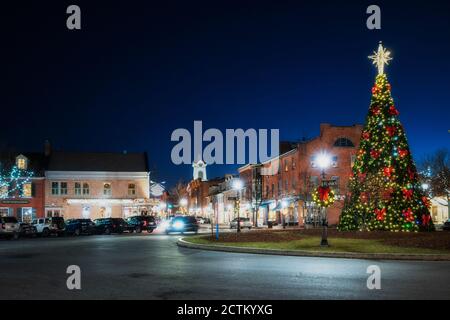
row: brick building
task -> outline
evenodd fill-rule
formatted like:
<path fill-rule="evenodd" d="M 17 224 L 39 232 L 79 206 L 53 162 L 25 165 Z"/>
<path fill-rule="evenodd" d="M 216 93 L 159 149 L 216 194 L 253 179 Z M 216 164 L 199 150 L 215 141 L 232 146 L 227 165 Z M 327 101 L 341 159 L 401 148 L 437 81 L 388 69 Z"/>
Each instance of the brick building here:
<path fill-rule="evenodd" d="M 27 152 L 23 153 L 3 152 L 0 155 L 0 174 L 4 183 L 0 185 L 0 216 L 15 216 L 19 221 L 28 223 L 37 218 L 44 217 L 45 190 L 44 185 L 45 177 L 44 173 L 46 162 L 46 156 L 42 153 L 31 153 Z M 30 177 L 28 178 L 20 178 L 11 180 L 11 170 L 15 167 L 23 173 L 28 172 L 30 174 L 20 174 L 20 177 Z"/>
<path fill-rule="evenodd" d="M 329 155 L 332 161 L 331 167 L 326 169 L 326 179 L 336 181 L 335 192 L 338 200 L 332 207 L 328 208 L 328 219 L 330 226 L 338 223 L 352 167 L 358 148 L 361 134 L 363 129 L 363 125 L 343 126 L 336 126 L 329 124 L 321 124 L 319 136 L 313 139 L 297 143 L 295 147 L 264 163 L 256 165 L 249 165 L 239 168 L 241 179 L 245 182 L 244 202 L 247 202 L 247 206 L 252 208 L 253 220 L 257 220 L 259 224 L 271 221 L 278 223 L 283 222 L 296 225 L 308 224 L 318 222 L 318 211 L 311 199 L 311 191 L 321 183 L 321 169 L 317 167 L 316 159 L 318 154 L 325 152 Z"/>

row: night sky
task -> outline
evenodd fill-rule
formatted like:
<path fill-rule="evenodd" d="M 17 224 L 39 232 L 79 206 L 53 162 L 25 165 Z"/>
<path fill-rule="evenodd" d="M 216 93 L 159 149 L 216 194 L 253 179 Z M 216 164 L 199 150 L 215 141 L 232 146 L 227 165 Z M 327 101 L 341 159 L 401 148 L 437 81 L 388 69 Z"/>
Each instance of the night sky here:
<path fill-rule="evenodd" d="M 393 95 L 416 161 L 440 148 L 449 147 L 450 89 L 450 1 L 376 1 L 382 11 L 382 30 L 372 32 L 366 28 L 366 9 L 373 1 L 178 1 L 76 1 L 22 1 L 15 8 L 1 5 L 1 107 L 0 146 L 20 150 L 42 150 L 44 140 L 49 139 L 55 149 L 85 151 L 148 151 L 154 179 L 172 184 L 180 178 L 189 179 L 192 173 L 191 166 L 176 166 L 171 163 L 170 152 L 175 143 L 170 141 L 171 132 L 178 127 L 193 130 L 193 120 L 202 120 L 205 129 L 210 128 L 280 128 L 281 140 L 295 140 L 318 135 L 321 121 L 345 126 L 365 122 L 376 70 L 367 58 L 382 40 L 394 58 L 387 71 L 393 90 Z M 69 31 L 66 27 L 66 7 L 71 4 L 80 5 L 82 12 L 82 31 Z M 210 166 L 209 177 L 235 172 L 236 166 Z"/>

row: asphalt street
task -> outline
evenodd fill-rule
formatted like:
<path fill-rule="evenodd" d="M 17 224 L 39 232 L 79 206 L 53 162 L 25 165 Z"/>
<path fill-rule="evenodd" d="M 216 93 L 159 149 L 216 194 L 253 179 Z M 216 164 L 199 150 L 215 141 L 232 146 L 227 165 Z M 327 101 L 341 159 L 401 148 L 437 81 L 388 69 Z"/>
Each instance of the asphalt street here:
<path fill-rule="evenodd" d="M 299 257 L 287 257 L 216 252 L 179 248 L 176 244 L 179 235 L 144 234 L 55 238 L 21 239 L 16 241 L 0 240 L 0 299 L 214 299 L 450 299 L 450 262 L 401 262 Z M 69 290 L 66 285 L 67 276 L 66 271 L 69 265 L 78 265 L 81 270 L 81 290 Z M 367 267 L 375 264 L 381 268 L 381 290 L 371 290 L 367 289 Z"/>

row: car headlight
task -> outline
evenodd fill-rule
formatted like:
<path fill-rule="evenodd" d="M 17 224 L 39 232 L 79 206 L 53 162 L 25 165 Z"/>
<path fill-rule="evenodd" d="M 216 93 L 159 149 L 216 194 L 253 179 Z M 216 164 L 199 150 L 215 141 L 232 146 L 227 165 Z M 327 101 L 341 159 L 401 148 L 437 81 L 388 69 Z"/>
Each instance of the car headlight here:
<path fill-rule="evenodd" d="M 184 223 L 181 221 L 177 221 L 173 223 L 173 225 L 174 229 L 183 229 L 184 227 Z"/>

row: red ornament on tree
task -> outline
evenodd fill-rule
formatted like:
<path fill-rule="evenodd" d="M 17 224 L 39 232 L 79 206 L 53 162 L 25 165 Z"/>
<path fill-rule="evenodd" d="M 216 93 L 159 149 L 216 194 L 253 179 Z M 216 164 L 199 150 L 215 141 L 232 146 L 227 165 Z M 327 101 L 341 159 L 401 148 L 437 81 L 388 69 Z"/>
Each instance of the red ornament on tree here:
<path fill-rule="evenodd" d="M 402 190 L 403 194 L 403 195 L 406 200 L 410 200 L 412 198 L 413 194 L 413 190 L 411 189 L 404 189 Z"/>
<path fill-rule="evenodd" d="M 379 152 L 381 151 L 376 150 L 372 150 L 370 153 L 372 158 L 377 159 L 379 158 L 381 153 Z"/>
<path fill-rule="evenodd" d="M 387 126 L 386 129 L 387 132 L 390 137 L 393 137 L 394 136 L 396 132 L 396 128 L 393 126 Z"/>
<path fill-rule="evenodd" d="M 428 226 L 431 220 L 431 216 L 429 215 L 424 215 L 426 214 L 422 215 L 422 225 L 424 226 Z"/>
<path fill-rule="evenodd" d="M 364 131 L 362 135 L 362 138 L 365 140 L 369 140 L 370 138 L 370 133 L 366 131 Z"/>
<path fill-rule="evenodd" d="M 408 167 L 408 172 L 409 178 L 410 180 L 414 180 L 416 176 L 416 174 L 414 170 L 412 168 Z"/>
<path fill-rule="evenodd" d="M 390 84 L 387 84 L 386 87 L 388 91 L 391 91 L 392 88 Z"/>
<path fill-rule="evenodd" d="M 401 158 L 403 158 L 409 154 L 409 151 L 408 150 L 400 149 L 399 148 L 398 152 Z"/>
<path fill-rule="evenodd" d="M 383 170 L 384 175 L 389 178 L 391 178 L 391 177 L 395 170 L 393 167 L 385 167 Z"/>
<path fill-rule="evenodd" d="M 372 87 L 372 94 L 375 95 L 381 90 L 379 89 L 376 85 Z"/>
<path fill-rule="evenodd" d="M 396 109 L 394 105 L 390 106 L 389 110 L 389 114 L 394 116 L 398 116 L 399 115 L 399 111 Z"/>
<path fill-rule="evenodd" d="M 379 115 L 381 112 L 380 108 L 378 107 L 373 107 L 371 110 L 374 115 Z"/>
<path fill-rule="evenodd" d="M 407 209 L 409 210 L 403 211 L 403 215 L 405 218 L 405 220 L 409 222 L 413 222 L 415 219 L 414 220 L 414 215 L 412 209 L 410 208 Z"/>
<path fill-rule="evenodd" d="M 386 208 L 380 209 L 376 208 L 375 211 L 376 219 L 379 221 L 383 221 L 385 219 L 386 213 Z"/>
<path fill-rule="evenodd" d="M 431 203 L 430 199 L 426 196 L 423 196 L 422 198 L 422 202 L 425 207 L 429 208 L 431 207 Z"/>

